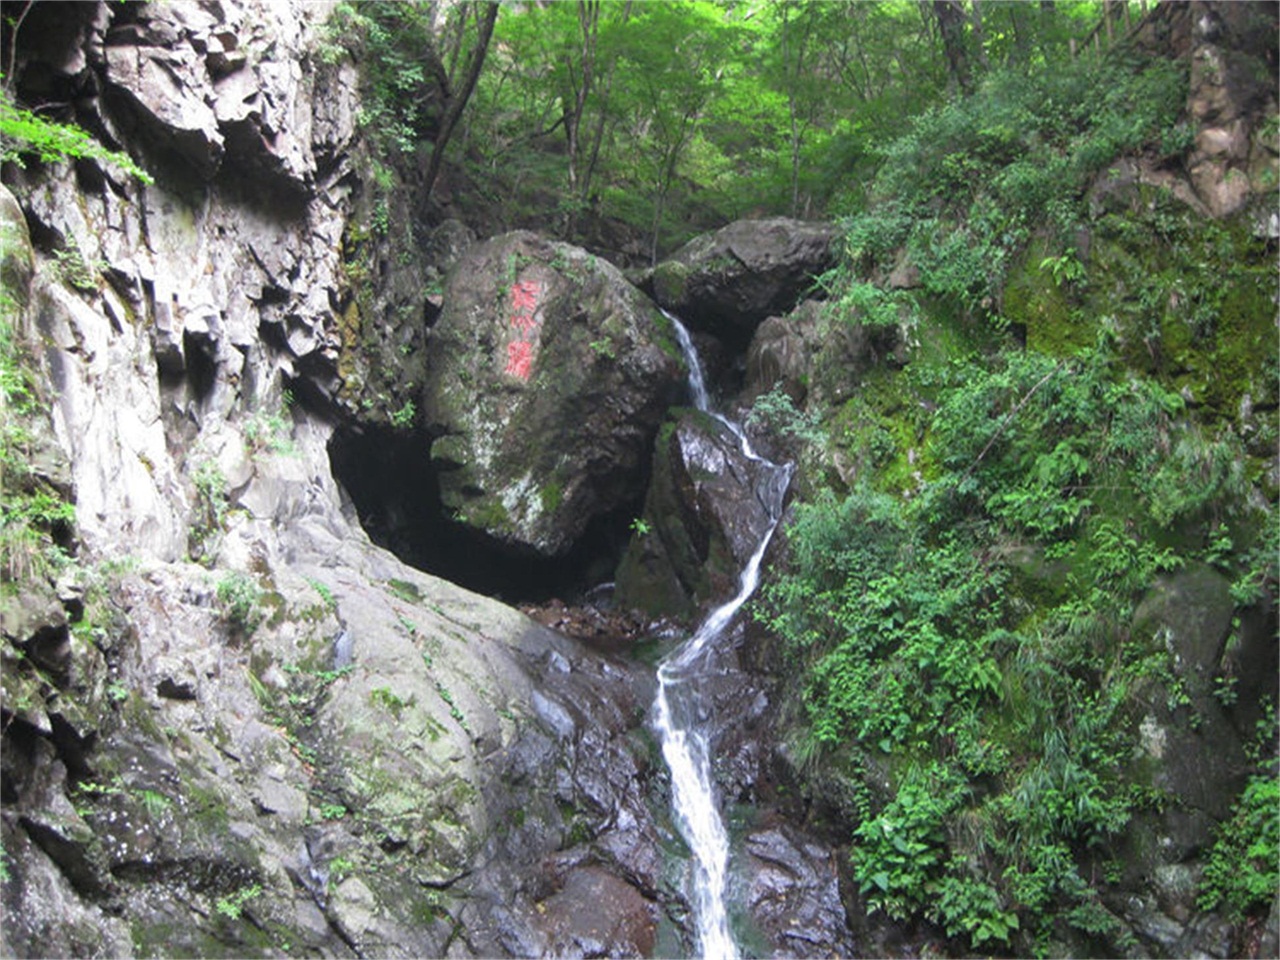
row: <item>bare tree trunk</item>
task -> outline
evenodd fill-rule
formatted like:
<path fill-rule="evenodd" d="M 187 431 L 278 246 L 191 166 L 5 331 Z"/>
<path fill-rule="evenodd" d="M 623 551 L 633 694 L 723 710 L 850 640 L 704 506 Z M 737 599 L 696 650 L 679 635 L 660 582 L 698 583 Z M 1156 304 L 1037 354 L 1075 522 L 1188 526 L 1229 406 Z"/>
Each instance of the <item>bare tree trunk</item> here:
<path fill-rule="evenodd" d="M 569 194 L 576 207 L 580 192 L 578 188 L 581 141 L 580 132 L 586 104 L 595 77 L 595 55 L 600 9 L 600 0 L 579 0 L 577 12 L 581 35 L 581 76 L 573 95 L 571 107 L 565 111 L 565 121 L 568 155 Z M 565 235 L 571 237 L 576 218 L 576 208 L 568 211 L 565 227 Z M 568 76 L 574 77 L 571 69 Z"/>
<path fill-rule="evenodd" d="M 599 119 L 594 131 L 591 149 L 584 175 L 581 179 L 580 200 L 584 202 L 589 200 L 591 183 L 598 161 L 607 122 L 607 109 L 614 78 L 615 64 L 611 60 L 599 102 Z M 629 19 L 633 0 L 627 0 L 621 16 L 621 21 L 624 25 Z"/>
<path fill-rule="evenodd" d="M 960 0 L 933 0 L 933 11 L 940 31 L 944 54 L 947 60 L 949 76 L 953 84 L 963 93 L 971 93 L 971 80 L 968 61 L 964 43 L 964 28 L 966 17 Z"/>
<path fill-rule="evenodd" d="M 429 198 L 443 162 L 444 152 L 466 105 L 477 84 L 487 53 L 500 5 L 496 0 L 486 0 L 483 11 L 478 20 L 478 34 L 475 44 L 470 52 L 462 86 L 450 96 L 433 148 L 425 178 L 424 197 Z"/>

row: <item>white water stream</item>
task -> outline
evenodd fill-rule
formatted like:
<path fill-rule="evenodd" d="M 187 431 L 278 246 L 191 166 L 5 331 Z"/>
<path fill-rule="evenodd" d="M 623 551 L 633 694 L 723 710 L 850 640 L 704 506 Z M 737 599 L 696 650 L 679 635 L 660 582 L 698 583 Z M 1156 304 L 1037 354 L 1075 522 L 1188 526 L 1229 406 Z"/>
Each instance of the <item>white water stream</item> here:
<path fill-rule="evenodd" d="M 673 323 L 689 368 L 690 387 L 696 407 L 721 421 L 739 441 L 744 456 L 768 466 L 761 488 L 756 491 L 770 518 L 769 526 L 741 573 L 736 595 L 711 613 L 690 639 L 665 658 L 657 668 L 658 688 L 652 712 L 653 724 L 671 773 L 674 811 L 677 823 L 694 856 L 691 896 L 700 955 L 707 960 L 730 960 L 739 956 L 729 925 L 725 897 L 730 852 L 728 838 L 713 787 L 707 733 L 700 725 L 702 710 L 695 682 L 705 657 L 758 584 L 761 561 L 781 514 L 782 504 L 793 466 L 773 464 L 755 453 L 740 425 L 711 410 L 700 361 L 687 330 L 676 317 L 666 314 Z"/>

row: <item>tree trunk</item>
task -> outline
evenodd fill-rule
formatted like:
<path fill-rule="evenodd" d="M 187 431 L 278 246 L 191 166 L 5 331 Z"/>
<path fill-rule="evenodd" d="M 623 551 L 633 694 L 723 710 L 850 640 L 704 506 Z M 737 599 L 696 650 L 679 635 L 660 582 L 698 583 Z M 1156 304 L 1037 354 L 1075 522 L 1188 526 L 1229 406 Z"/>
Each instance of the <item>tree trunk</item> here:
<path fill-rule="evenodd" d="M 964 40 L 964 28 L 966 19 L 961 0 L 934 0 L 933 11 L 940 31 L 944 54 L 947 60 L 949 76 L 953 85 L 966 94 L 971 92 L 971 78 Z"/>
<path fill-rule="evenodd" d="M 424 199 L 429 199 L 443 161 L 444 152 L 465 107 L 478 81 L 487 53 L 500 5 L 496 0 L 487 0 L 479 19 L 477 40 L 470 53 L 462 86 L 450 97 L 433 148 L 425 179 Z"/>
<path fill-rule="evenodd" d="M 570 104 L 565 110 L 565 121 L 568 157 L 569 196 L 574 203 L 568 212 L 565 225 L 565 236 L 571 236 L 575 225 L 576 215 L 576 205 L 580 195 L 579 184 L 579 162 L 581 150 L 581 126 L 586 104 L 595 75 L 595 53 L 600 11 L 600 0 L 579 0 L 577 12 L 581 36 L 581 74 Z M 568 75 L 573 76 L 571 69 Z"/>
<path fill-rule="evenodd" d="M 581 179 L 580 200 L 585 203 L 590 201 L 590 187 L 599 157 L 607 121 L 607 112 L 615 71 L 615 62 L 611 59 L 599 102 L 599 119 L 592 138 L 592 146 L 585 171 Z M 621 21 L 624 24 L 628 22 L 633 0 L 627 0 L 622 12 Z"/>

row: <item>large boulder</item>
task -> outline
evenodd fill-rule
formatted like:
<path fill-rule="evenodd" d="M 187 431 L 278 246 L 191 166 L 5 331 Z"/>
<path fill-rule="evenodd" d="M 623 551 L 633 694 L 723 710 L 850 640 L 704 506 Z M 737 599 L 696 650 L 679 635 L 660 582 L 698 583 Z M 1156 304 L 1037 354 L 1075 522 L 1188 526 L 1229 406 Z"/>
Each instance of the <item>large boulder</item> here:
<path fill-rule="evenodd" d="M 431 450 L 444 505 L 458 520 L 507 545 L 550 557 L 567 553 L 593 520 L 637 501 L 643 492 L 644 466 L 657 429 L 685 376 L 669 322 L 612 266 L 578 248 L 520 230 L 493 239 L 465 253 L 449 277 L 443 311 L 431 334 L 424 401 L 427 424 L 436 437 Z"/>
<path fill-rule="evenodd" d="M 680 316 L 689 327 L 710 332 L 734 345 L 745 346 L 755 328 L 764 318 L 789 311 L 812 285 L 814 276 L 832 267 L 835 257 L 834 242 L 840 232 L 835 225 L 780 218 L 736 221 L 715 232 L 698 236 L 653 269 L 643 283 L 662 307 Z"/>
<path fill-rule="evenodd" d="M 705 602 L 732 596 L 739 572 L 746 565 L 772 521 L 760 493 L 768 484 L 786 482 L 779 467 L 743 454 L 739 438 L 716 416 L 688 409 L 663 427 L 655 450 L 653 472 L 643 514 L 644 524 L 634 537 L 618 569 L 616 593 L 618 603 L 656 615 L 688 615 Z"/>

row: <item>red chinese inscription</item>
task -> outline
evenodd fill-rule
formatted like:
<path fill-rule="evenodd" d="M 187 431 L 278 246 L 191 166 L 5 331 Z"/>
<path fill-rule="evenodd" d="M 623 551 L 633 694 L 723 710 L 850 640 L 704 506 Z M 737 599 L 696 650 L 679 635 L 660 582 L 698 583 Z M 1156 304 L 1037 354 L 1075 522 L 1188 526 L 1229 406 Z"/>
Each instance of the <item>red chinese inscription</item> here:
<path fill-rule="evenodd" d="M 532 371 L 533 355 L 533 346 L 529 341 L 519 340 L 508 344 L 508 358 L 504 373 L 526 380 L 530 377 Z"/>
<path fill-rule="evenodd" d="M 510 289 L 512 308 L 510 323 L 517 337 L 508 344 L 508 356 L 504 373 L 527 381 L 531 375 L 534 356 L 534 347 L 541 321 L 537 314 L 538 301 L 542 288 L 538 281 L 528 280 L 515 282 Z"/>

